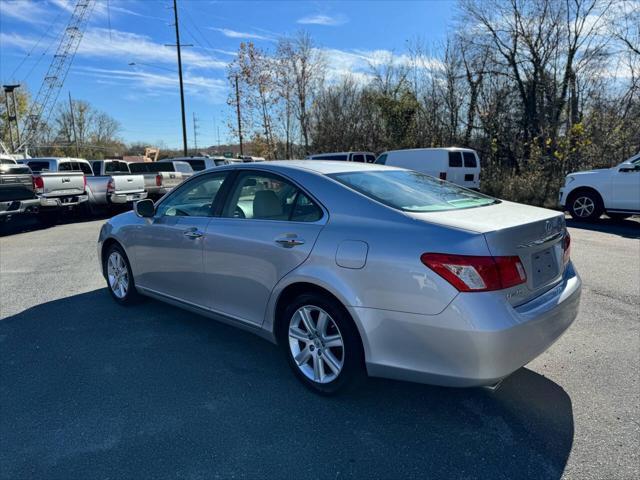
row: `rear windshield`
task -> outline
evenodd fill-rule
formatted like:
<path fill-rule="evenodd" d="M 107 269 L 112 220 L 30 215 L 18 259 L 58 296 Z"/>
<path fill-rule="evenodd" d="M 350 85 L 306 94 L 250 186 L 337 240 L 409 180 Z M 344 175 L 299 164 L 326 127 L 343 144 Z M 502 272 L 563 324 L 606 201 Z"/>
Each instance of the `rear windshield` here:
<path fill-rule="evenodd" d="M 373 199 L 391 207 L 408 212 L 423 212 L 449 210 L 477 207 L 497 203 L 498 200 L 415 171 L 401 170 L 382 171 L 348 172 L 329 175 L 343 184 Z"/>
<path fill-rule="evenodd" d="M 105 163 L 105 173 L 130 173 L 129 167 L 127 163 L 123 161 L 109 161 Z"/>
<path fill-rule="evenodd" d="M 149 163 L 131 163 L 130 165 L 129 163 L 129 168 L 132 173 L 143 173 L 148 172 L 150 171 L 149 167 Z"/>

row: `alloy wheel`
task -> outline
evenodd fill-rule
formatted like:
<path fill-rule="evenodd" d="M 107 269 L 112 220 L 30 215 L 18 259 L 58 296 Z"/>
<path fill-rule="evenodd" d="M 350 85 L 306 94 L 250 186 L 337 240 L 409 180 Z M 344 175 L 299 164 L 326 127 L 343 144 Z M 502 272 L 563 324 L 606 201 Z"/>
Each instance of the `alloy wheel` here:
<path fill-rule="evenodd" d="M 573 204 L 573 210 L 578 217 L 583 218 L 590 217 L 588 216 L 592 215 L 595 209 L 595 204 L 593 200 L 589 197 L 585 196 L 580 197 L 576 198 Z"/>
<path fill-rule="evenodd" d="M 289 323 L 288 335 L 290 352 L 298 369 L 309 379 L 318 383 L 330 383 L 338 377 L 344 366 L 345 355 L 344 342 L 341 332 L 332 317 L 326 311 L 316 306 L 308 305 L 300 308 L 294 313 Z"/>
<path fill-rule="evenodd" d="M 129 275 L 125 260 L 121 254 L 117 251 L 113 251 L 109 256 L 107 263 L 107 274 L 109 285 L 112 291 L 117 298 L 122 299 L 126 297 L 129 287 Z"/>

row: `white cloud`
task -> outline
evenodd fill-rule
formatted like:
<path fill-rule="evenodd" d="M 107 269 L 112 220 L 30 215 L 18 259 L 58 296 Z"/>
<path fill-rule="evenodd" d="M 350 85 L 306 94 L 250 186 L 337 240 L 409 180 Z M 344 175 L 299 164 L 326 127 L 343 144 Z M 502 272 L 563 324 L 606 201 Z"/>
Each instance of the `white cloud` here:
<path fill-rule="evenodd" d="M 146 62 L 175 64 L 176 60 L 175 48 L 162 45 L 153 41 L 150 37 L 129 32 L 99 28 L 90 28 L 84 35 L 80 44 L 77 54 L 82 56 L 96 58 L 104 58 L 124 62 Z M 183 48 L 182 53 L 184 66 L 205 69 L 224 69 L 227 65 L 226 61 L 219 60 L 211 55 L 206 55 L 194 50 Z M 26 51 L 38 42 L 35 37 L 21 35 L 17 33 L 8 33 L 0 32 L 0 42 L 4 47 L 13 46 Z"/>
<path fill-rule="evenodd" d="M 0 13 L 2 17 L 6 16 L 25 23 L 34 24 L 43 24 L 50 23 L 50 13 L 45 4 L 29 0 L 2 0 L 0 7 Z"/>
<path fill-rule="evenodd" d="M 237 31 L 225 28 L 219 28 L 211 27 L 211 29 L 217 31 L 221 33 L 225 36 L 229 38 L 240 39 L 251 39 L 273 41 L 273 37 L 263 35 L 254 33 L 244 32 Z"/>
<path fill-rule="evenodd" d="M 80 67 L 75 70 L 77 74 L 89 76 L 96 79 L 99 83 L 121 84 L 125 81 L 141 90 L 145 95 L 158 96 L 173 92 L 178 93 L 179 80 L 176 74 L 160 74 L 137 69 L 130 70 L 88 67 Z M 227 97 L 228 85 L 224 79 L 207 77 L 186 72 L 184 76 L 184 84 L 186 92 L 191 95 L 197 95 L 212 103 L 224 103 Z"/>
<path fill-rule="evenodd" d="M 297 20 L 297 23 L 302 24 L 308 24 L 328 26 L 337 26 L 342 25 L 348 22 L 348 18 L 342 14 L 334 16 L 332 16 L 321 14 L 317 14 L 313 15 L 309 15 L 301 18 Z"/>

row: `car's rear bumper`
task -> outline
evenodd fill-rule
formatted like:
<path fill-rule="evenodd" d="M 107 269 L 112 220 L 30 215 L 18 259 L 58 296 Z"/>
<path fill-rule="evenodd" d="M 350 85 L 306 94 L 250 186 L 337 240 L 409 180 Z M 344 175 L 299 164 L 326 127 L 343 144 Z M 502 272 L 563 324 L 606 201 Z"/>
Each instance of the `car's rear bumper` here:
<path fill-rule="evenodd" d="M 492 292 L 459 294 L 443 312 L 437 315 L 422 315 L 356 307 L 349 307 L 356 320 L 363 339 L 367 369 L 369 375 L 450 386 L 471 386 L 492 385 L 529 362 L 549 348 L 573 322 L 577 315 L 581 290 L 581 280 L 570 264 L 561 283 L 539 297 L 519 307 L 512 307 L 504 297 Z"/>
<path fill-rule="evenodd" d="M 115 193 L 110 195 L 109 198 L 110 203 L 117 204 L 124 204 L 141 200 L 147 198 L 147 192 L 137 192 L 133 193 Z"/>
<path fill-rule="evenodd" d="M 2 217 L 24 213 L 37 211 L 40 205 L 40 201 L 37 197 L 33 199 L 29 199 L 10 201 L 6 201 L 0 202 L 0 217 Z"/>

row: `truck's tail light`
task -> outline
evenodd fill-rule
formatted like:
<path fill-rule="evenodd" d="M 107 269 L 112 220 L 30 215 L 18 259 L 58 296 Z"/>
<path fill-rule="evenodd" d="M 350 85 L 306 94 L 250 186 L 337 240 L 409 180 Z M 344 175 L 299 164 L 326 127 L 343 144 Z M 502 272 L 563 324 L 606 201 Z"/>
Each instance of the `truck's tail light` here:
<path fill-rule="evenodd" d="M 447 173 L 445 172 L 440 172 L 439 177 L 442 180 L 446 180 L 447 178 Z"/>
<path fill-rule="evenodd" d="M 421 256 L 422 263 L 437 273 L 457 289 L 462 292 L 501 290 L 525 283 L 527 278 L 524 268 L 518 256 L 499 256 L 501 257 L 455 255 L 435 253 L 426 253 Z"/>
<path fill-rule="evenodd" d="M 564 238 L 563 243 L 563 263 L 565 266 L 569 263 L 570 259 L 571 243 L 571 237 L 568 231 L 567 231 Z"/>
<path fill-rule="evenodd" d="M 155 178 L 155 180 L 156 186 L 161 187 L 162 185 L 162 176 L 159 174 L 157 174 Z"/>
<path fill-rule="evenodd" d="M 87 179 L 85 175 L 83 175 L 83 190 L 86 192 L 87 183 Z"/>
<path fill-rule="evenodd" d="M 107 193 L 113 193 L 115 190 L 114 182 L 113 179 L 110 179 L 107 185 Z"/>
<path fill-rule="evenodd" d="M 42 177 L 32 177 L 33 187 L 36 193 L 40 194 L 44 193 L 44 181 Z"/>

